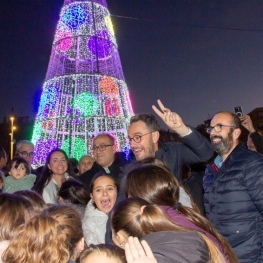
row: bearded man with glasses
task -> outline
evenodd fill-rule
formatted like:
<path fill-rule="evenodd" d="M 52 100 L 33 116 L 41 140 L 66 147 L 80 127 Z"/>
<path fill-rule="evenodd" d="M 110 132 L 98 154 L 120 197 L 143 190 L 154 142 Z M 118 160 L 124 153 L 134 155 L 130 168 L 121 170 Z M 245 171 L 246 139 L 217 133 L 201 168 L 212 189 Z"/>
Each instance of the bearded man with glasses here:
<path fill-rule="evenodd" d="M 205 192 L 204 196 L 205 208 L 205 212 L 207 217 L 218 231 L 225 237 L 233 248 L 238 258 L 241 263 L 248 263 L 263 262 L 263 245 L 262 241 L 263 233 L 263 156 L 255 152 L 248 150 L 243 144 L 239 143 L 239 137 L 241 133 L 241 123 L 239 117 L 231 112 L 218 112 L 212 119 L 207 131 L 210 135 L 210 139 L 214 149 L 218 154 L 214 161 L 206 167 L 204 179 L 204 188 Z"/>

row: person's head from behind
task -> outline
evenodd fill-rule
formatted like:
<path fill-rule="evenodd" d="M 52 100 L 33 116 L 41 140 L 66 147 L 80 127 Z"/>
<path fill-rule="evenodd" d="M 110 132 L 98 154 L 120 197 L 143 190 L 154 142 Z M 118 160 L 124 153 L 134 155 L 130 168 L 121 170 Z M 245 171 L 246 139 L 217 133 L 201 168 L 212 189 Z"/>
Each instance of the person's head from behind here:
<path fill-rule="evenodd" d="M 56 262 L 66 263 L 72 258 L 67 246 L 68 244 L 68 237 L 65 230 L 65 226 L 60 222 L 52 217 L 46 214 L 39 214 L 28 220 L 15 239 L 13 239 L 8 248 L 4 253 L 3 258 L 5 263 L 18 262 L 30 262 L 34 263 L 41 262 L 45 262 L 58 263 Z"/>
<path fill-rule="evenodd" d="M 139 197 L 146 200 L 151 204 L 155 204 L 169 206 L 173 207 L 178 201 L 179 197 L 179 184 L 174 175 L 170 173 L 167 169 L 157 165 L 151 164 L 140 164 L 136 165 L 134 169 L 130 170 L 127 175 L 125 185 L 125 190 L 129 198 L 130 197 Z"/>
<path fill-rule="evenodd" d="M 105 169 L 109 169 L 108 168 L 113 162 L 115 157 L 116 147 L 116 141 L 115 137 L 110 134 L 106 133 L 104 133 L 97 135 L 93 140 L 92 144 L 92 148 L 93 154 L 95 161 Z"/>
<path fill-rule="evenodd" d="M 31 203 L 31 205 L 32 213 L 36 213 L 41 211 L 47 207 L 46 203 L 45 202 L 41 196 L 36 192 L 32 190 L 21 190 L 14 193 L 15 194 L 23 197 Z"/>
<path fill-rule="evenodd" d="M 149 114 L 139 114 L 134 116 L 130 120 L 130 125 L 128 129 L 128 137 L 130 142 L 130 146 L 134 154 L 137 161 L 143 160 L 148 157 L 154 157 L 155 153 L 158 149 L 158 144 L 160 127 L 156 119 L 153 115 Z"/>
<path fill-rule="evenodd" d="M 29 216 L 29 211 L 31 206 L 30 202 L 23 197 L 15 194 L 3 193 L 1 194 L 0 195 L 0 241 L 5 240 L 11 240 L 19 231 Z"/>
<path fill-rule="evenodd" d="M 55 219 L 63 228 L 63 234 L 65 237 L 65 244 L 66 248 L 69 253 L 71 259 L 74 260 L 78 257 L 80 253 L 84 248 L 84 241 L 82 227 L 82 223 L 79 215 L 75 209 L 70 206 L 60 204 L 62 205 L 53 205 L 43 210 L 41 214 L 49 216 Z"/>
<path fill-rule="evenodd" d="M 87 171 L 90 170 L 93 165 L 94 161 L 95 161 L 93 157 L 89 155 L 85 155 L 81 157 L 79 161 L 78 167 L 80 175 L 81 174 L 82 174 Z"/>
<path fill-rule="evenodd" d="M 111 211 L 116 201 L 118 189 L 118 185 L 115 179 L 108 175 L 102 172 L 98 172 L 94 177 L 91 182 L 90 187 L 90 196 L 93 200 L 95 208 L 107 214 Z"/>
<path fill-rule="evenodd" d="M 13 177 L 13 178 L 17 180 L 22 179 L 25 175 L 29 174 L 30 170 L 30 167 L 28 163 L 24 158 L 20 157 L 14 157 L 9 163 L 7 168 L 9 175 Z"/>
<path fill-rule="evenodd" d="M 5 151 L 1 146 L 0 149 L 0 170 L 4 168 L 5 166 L 6 168 L 7 160 L 7 155 Z"/>
<path fill-rule="evenodd" d="M 197 233 L 191 229 L 186 228 L 182 226 L 178 225 L 170 219 L 162 209 L 155 205 L 151 205 L 146 201 L 142 199 L 138 198 L 127 198 L 118 204 L 114 209 L 112 216 L 112 238 L 114 243 L 122 249 L 128 241 L 128 238 L 131 236 L 141 238 L 148 234 L 165 231 L 181 233 Z M 225 262 L 222 254 L 211 240 L 201 233 L 200 232 L 199 241 L 201 245 L 205 247 L 207 251 L 207 255 L 203 255 L 206 260 L 201 262 L 211 263 L 214 262 L 220 263 Z M 191 247 L 191 242 L 189 242 L 189 247 Z M 191 254 L 189 257 L 189 260 L 191 258 Z"/>
<path fill-rule="evenodd" d="M 100 244 L 98 245 L 91 245 L 81 253 L 80 258 L 80 263 L 91 263 L 95 262 L 112 263 L 127 263 L 124 250 L 114 245 L 108 244 Z"/>
<path fill-rule="evenodd" d="M 33 160 L 34 154 L 34 145 L 31 141 L 27 140 L 20 140 L 16 145 L 16 155 L 21 157 L 25 159 L 28 163 L 30 167 L 31 165 Z"/>
<path fill-rule="evenodd" d="M 239 137 L 241 133 L 241 122 L 238 116 L 237 115 L 230 112 L 220 112 L 216 114 L 215 114 L 211 121 L 210 125 L 211 126 L 207 128 L 207 130 L 210 135 L 210 139 L 213 147 L 216 152 L 220 155 L 224 157 L 231 153 L 232 150 L 236 147 L 239 142 Z"/>
<path fill-rule="evenodd" d="M 70 179 L 62 183 L 61 187 L 58 193 L 60 203 L 68 203 L 86 206 L 90 198 L 89 194 L 87 193 L 83 184 L 78 181 L 73 179 Z"/>

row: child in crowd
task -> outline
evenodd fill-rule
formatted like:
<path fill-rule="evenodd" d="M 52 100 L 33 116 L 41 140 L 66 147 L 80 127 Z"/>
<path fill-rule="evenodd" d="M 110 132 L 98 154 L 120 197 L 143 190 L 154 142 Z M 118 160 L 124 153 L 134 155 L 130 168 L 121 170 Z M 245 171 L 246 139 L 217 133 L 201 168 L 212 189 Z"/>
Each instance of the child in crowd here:
<path fill-rule="evenodd" d="M 4 188 L 3 192 L 12 193 L 13 193 L 20 190 L 27 190 L 32 188 L 33 187 L 36 180 L 36 175 L 28 173 L 30 172 L 30 168 L 28 163 L 24 158 L 18 157 L 16 157 L 12 159 L 8 165 L 8 172 L 10 176 L 4 177 Z"/>
<path fill-rule="evenodd" d="M 80 263 L 105 262 L 112 263 L 126 263 L 125 252 L 124 250 L 115 245 L 107 244 L 99 244 L 97 245 L 91 245 L 86 249 L 83 251 L 80 257 Z"/>
<path fill-rule="evenodd" d="M 114 206 L 117 196 L 118 188 L 117 183 L 114 178 L 102 172 L 98 172 L 94 177 L 91 182 L 90 187 L 90 197 L 92 198 L 89 202 L 86 208 L 82 226 L 84 234 L 84 238 L 87 244 L 87 245 L 105 243 L 106 224 L 108 219 L 108 215 Z"/>

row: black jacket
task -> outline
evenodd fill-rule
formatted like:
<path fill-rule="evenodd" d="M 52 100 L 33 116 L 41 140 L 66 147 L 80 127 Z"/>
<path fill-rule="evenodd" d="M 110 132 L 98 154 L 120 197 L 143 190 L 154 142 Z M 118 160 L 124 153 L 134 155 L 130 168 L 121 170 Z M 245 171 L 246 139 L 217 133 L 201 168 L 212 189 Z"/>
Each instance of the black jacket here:
<path fill-rule="evenodd" d="M 260 134 L 256 131 L 252 133 L 250 133 L 250 136 L 255 146 L 258 153 L 263 154 L 263 139 Z"/>
<path fill-rule="evenodd" d="M 159 142 L 159 148 L 155 155 L 158 158 L 163 160 L 167 165 L 179 182 L 182 182 L 182 165 L 186 164 L 187 165 L 208 161 L 213 156 L 214 152 L 210 142 L 195 129 L 191 128 L 193 132 L 186 136 L 180 137 L 183 143 L 171 142 L 163 143 Z"/>
<path fill-rule="evenodd" d="M 219 169 L 215 164 L 208 165 L 204 177 L 204 188 L 205 192 L 204 196 L 205 208 L 205 212 L 207 217 L 218 231 L 225 237 L 233 248 L 240 262 L 245 263 L 256 263 L 263 262 L 263 172 L 263 156 L 255 152 L 250 151 L 240 144 L 230 154 Z"/>
<path fill-rule="evenodd" d="M 144 236 L 141 240 L 145 240 L 149 245 L 158 263 L 191 263 L 196 262 L 201 263 L 205 263 L 209 262 L 209 252 L 207 246 L 205 242 L 200 235 L 196 232 L 170 232 L 165 231 L 161 232 L 155 232 Z"/>
<path fill-rule="evenodd" d="M 114 162 L 109 166 L 110 174 L 111 176 L 117 180 L 118 180 L 119 173 L 120 171 L 120 167 L 121 167 L 127 163 L 126 157 L 125 153 L 121 152 L 116 152 L 115 155 Z M 104 168 L 97 163 L 95 161 L 91 169 L 85 172 L 79 176 L 79 180 L 83 183 L 86 190 L 89 191 L 89 187 L 92 180 L 95 174 L 101 171 L 103 171 L 105 172 Z"/>

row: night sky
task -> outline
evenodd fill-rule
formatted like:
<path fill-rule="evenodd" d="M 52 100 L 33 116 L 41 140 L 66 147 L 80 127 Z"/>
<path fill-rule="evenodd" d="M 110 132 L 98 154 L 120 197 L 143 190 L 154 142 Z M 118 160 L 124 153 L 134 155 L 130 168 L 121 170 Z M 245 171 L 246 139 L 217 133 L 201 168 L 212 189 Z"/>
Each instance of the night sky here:
<path fill-rule="evenodd" d="M 146 0 L 107 0 L 108 7 L 112 17 L 124 73 L 131 97 L 134 112 L 153 112 L 151 107 L 159 97 L 166 106 L 180 114 L 186 123 L 196 126 L 218 111 L 223 110 L 233 111 L 234 107 L 242 105 L 246 114 L 257 107 L 263 107 L 263 0 L 257 0 Z M 0 120 L 5 116 L 10 116 L 12 106 L 17 115 L 35 117 L 46 73 L 56 26 L 63 0 L 2 0 L 0 6 Z"/>

